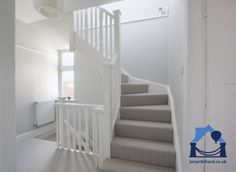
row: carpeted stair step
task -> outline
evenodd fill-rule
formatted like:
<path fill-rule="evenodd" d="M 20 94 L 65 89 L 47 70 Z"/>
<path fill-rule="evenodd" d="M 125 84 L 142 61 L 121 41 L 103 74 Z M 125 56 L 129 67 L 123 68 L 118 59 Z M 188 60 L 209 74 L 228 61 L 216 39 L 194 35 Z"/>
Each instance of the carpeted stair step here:
<path fill-rule="evenodd" d="M 123 120 L 117 120 L 115 126 L 115 136 L 142 139 L 157 141 L 168 142 L 173 142 L 173 129 L 171 124 L 169 123 L 163 123 L 151 122 L 143 121 Z"/>
<path fill-rule="evenodd" d="M 129 77 L 127 75 L 123 74 L 121 74 L 121 83 L 128 83 Z"/>
<path fill-rule="evenodd" d="M 171 123 L 171 110 L 169 105 L 152 105 L 148 106 L 133 106 L 121 107 L 120 110 L 120 118 L 123 119 L 131 120 L 146 121 L 160 122 Z"/>
<path fill-rule="evenodd" d="M 144 93 L 140 93 L 142 94 L 133 94 L 121 95 L 121 106 L 134 106 L 151 105 L 159 105 L 168 104 L 168 95 L 162 94 L 164 95 L 160 94 Z"/>
<path fill-rule="evenodd" d="M 130 138 L 122 137 L 114 137 L 112 142 L 111 145 L 111 157 L 114 158 L 137 162 L 152 165 L 161 166 L 170 168 L 174 168 L 175 166 L 175 158 L 176 160 L 174 146 L 172 143 L 158 142 L 146 140 Z"/>
<path fill-rule="evenodd" d="M 122 82 L 121 87 L 122 94 L 130 94 L 143 93 L 147 93 L 148 91 L 148 85 L 146 84 L 135 84 L 127 83 L 123 83 Z"/>
<path fill-rule="evenodd" d="M 105 172 L 175 172 L 175 169 L 171 168 L 167 168 L 158 166 L 155 166 L 144 164 L 131 161 L 127 161 L 119 159 L 112 158 L 110 159 L 106 159 L 104 162 L 102 169 Z"/>

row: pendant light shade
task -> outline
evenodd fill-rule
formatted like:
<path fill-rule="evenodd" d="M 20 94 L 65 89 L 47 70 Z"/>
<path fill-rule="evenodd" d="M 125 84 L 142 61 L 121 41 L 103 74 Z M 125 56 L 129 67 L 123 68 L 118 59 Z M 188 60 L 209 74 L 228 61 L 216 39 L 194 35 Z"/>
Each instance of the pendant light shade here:
<path fill-rule="evenodd" d="M 60 17 L 61 13 L 61 12 L 59 8 L 58 0 L 34 0 L 34 6 L 37 11 L 42 15 L 48 18 L 56 18 Z"/>

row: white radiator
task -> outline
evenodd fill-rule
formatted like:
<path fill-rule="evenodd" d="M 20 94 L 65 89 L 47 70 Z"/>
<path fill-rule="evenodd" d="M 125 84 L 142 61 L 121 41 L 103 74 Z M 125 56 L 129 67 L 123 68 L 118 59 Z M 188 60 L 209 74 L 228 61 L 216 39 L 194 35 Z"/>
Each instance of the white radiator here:
<path fill-rule="evenodd" d="M 35 118 L 36 120 L 34 125 L 36 126 L 34 127 L 39 127 L 55 121 L 55 101 L 47 101 L 43 102 L 35 102 L 36 110 L 36 118 Z"/>

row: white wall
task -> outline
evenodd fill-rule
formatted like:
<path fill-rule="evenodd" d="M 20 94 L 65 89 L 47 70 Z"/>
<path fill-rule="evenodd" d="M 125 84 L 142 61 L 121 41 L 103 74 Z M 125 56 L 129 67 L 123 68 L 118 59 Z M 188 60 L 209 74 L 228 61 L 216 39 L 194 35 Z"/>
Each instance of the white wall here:
<path fill-rule="evenodd" d="M 17 46 L 15 51 L 16 53 L 15 59 L 16 57 L 16 109 L 17 135 L 33 130 L 33 124 L 35 121 L 35 108 L 34 101 L 50 101 L 56 99 L 58 95 L 58 60 L 57 56 L 50 56 L 21 47 Z"/>
<path fill-rule="evenodd" d="M 184 172 L 190 171 L 195 172 L 204 172 L 204 164 L 192 165 L 189 164 L 189 159 L 190 143 L 195 135 L 195 128 L 200 127 L 205 125 L 205 86 L 204 82 L 205 78 L 205 43 L 204 45 L 205 37 L 205 29 L 203 26 L 204 21 L 203 18 L 203 14 L 202 10 L 204 6 L 204 2 L 200 1 L 190 0 L 188 3 L 188 12 L 187 10 L 188 18 L 187 28 L 188 30 L 188 67 L 187 85 L 187 90 L 183 90 L 187 93 L 185 108 L 186 108 L 186 113 L 184 113 L 183 124 L 184 128 L 183 129 L 183 156 Z M 204 142 L 203 141 L 199 147 L 203 147 Z"/>
<path fill-rule="evenodd" d="M 30 24 L 26 24 L 19 20 L 16 20 L 16 25 L 15 23 L 16 31 L 15 29 L 16 35 L 15 40 L 17 45 L 21 45 L 44 52 L 50 54 L 57 54 L 58 49 L 64 49 L 69 48 L 69 39 L 71 23 L 71 15 L 67 15 L 57 20 L 51 20 L 49 19 L 42 21 Z"/>
<path fill-rule="evenodd" d="M 121 60 L 122 66 L 130 75 L 141 78 L 147 80 L 156 82 L 164 84 L 168 84 L 168 25 L 169 17 L 161 18 L 156 19 L 137 22 L 124 24 L 121 25 Z"/>
<path fill-rule="evenodd" d="M 69 46 L 69 37 L 70 23 L 68 15 L 67 17 L 63 18 L 60 20 L 47 20 L 36 23 L 30 24 L 26 24 L 20 21 L 16 20 L 16 66 L 16 113 L 17 131 L 17 135 L 27 132 L 34 129 L 33 124 L 35 121 L 35 112 L 34 101 L 48 101 L 55 100 L 58 95 L 58 63 L 57 50 L 64 48 Z"/>
<path fill-rule="evenodd" d="M 170 5 L 169 38 L 169 42 L 168 46 L 169 54 L 169 64 L 168 68 L 169 72 L 169 83 L 171 91 L 173 95 L 175 105 L 176 115 L 176 120 L 178 128 L 179 140 L 180 141 L 181 157 L 182 158 L 181 162 L 188 162 L 187 157 L 183 156 L 183 151 L 189 151 L 189 146 L 185 144 L 184 133 L 185 130 L 188 130 L 184 124 L 184 114 L 185 110 L 184 107 L 186 107 L 185 102 L 186 102 L 185 95 L 186 86 L 185 85 L 187 75 L 187 71 L 186 58 L 187 58 L 185 50 L 186 42 L 186 18 L 185 0 L 170 0 Z M 183 172 L 187 172 L 184 168 L 183 166 Z M 185 145 L 186 147 L 182 146 Z"/>
<path fill-rule="evenodd" d="M 184 30 L 185 25 L 184 20 L 184 0 L 170 0 L 170 10 L 169 37 L 169 48 L 168 46 L 169 52 L 169 68 L 168 66 L 169 72 L 169 83 L 173 96 L 175 104 L 176 114 L 177 123 L 179 131 L 180 139 L 180 141 L 182 141 L 183 135 L 182 128 L 183 122 L 183 76 L 181 73 L 181 69 L 184 63 L 184 34 L 185 28 Z"/>
<path fill-rule="evenodd" d="M 15 83 L 15 70 L 14 63 L 15 65 L 14 54 L 14 22 L 15 18 L 14 13 L 15 8 L 14 7 L 14 1 L 12 0 L 6 1 L 0 1 L 0 20 L 1 24 L 0 35 L 0 79 L 1 83 L 0 84 L 0 139 L 0 172 L 16 172 L 16 147 L 15 126 L 15 93 L 14 89 Z"/>

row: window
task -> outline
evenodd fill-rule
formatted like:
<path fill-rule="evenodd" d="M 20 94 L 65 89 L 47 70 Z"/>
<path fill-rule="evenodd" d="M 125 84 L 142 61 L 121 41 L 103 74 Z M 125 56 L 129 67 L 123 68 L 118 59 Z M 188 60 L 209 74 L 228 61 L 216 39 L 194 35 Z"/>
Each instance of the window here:
<path fill-rule="evenodd" d="M 59 93 L 60 97 L 69 97 L 73 98 L 74 96 L 74 54 L 75 53 L 63 50 L 59 52 Z"/>

